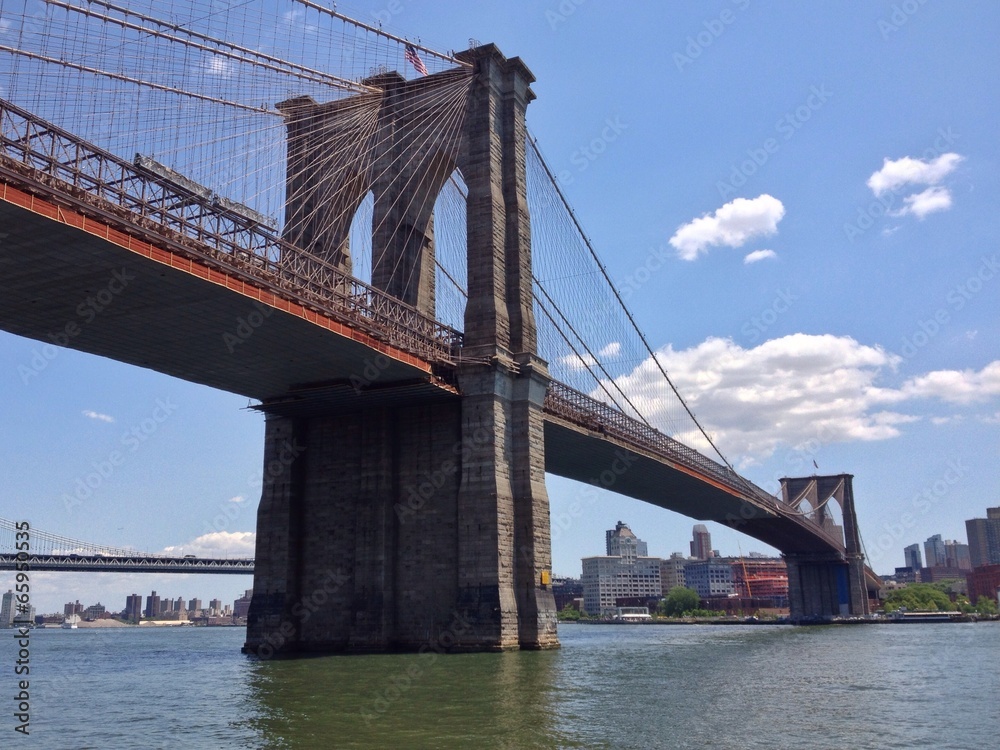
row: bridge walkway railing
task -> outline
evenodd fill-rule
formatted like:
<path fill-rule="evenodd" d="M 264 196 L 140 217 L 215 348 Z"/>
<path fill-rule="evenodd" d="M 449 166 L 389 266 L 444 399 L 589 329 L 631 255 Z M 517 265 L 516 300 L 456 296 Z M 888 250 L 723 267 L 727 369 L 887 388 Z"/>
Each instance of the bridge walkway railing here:
<path fill-rule="evenodd" d="M 558 381 L 554 381 L 550 384 L 545 401 L 545 410 L 578 425 L 648 450 L 672 462 L 697 471 L 746 497 L 772 508 L 780 503 L 776 498 L 747 480 L 731 469 L 712 460 L 693 449 L 606 403 L 597 400 Z"/>
<path fill-rule="evenodd" d="M 131 163 L 0 98 L 0 179 L 73 207 L 130 234 L 202 262 L 367 333 L 375 338 L 432 363 L 454 364 L 458 357 L 463 335 L 378 289 L 346 274 L 320 258 L 290 244 L 251 217 L 253 212 L 229 209 L 234 204 L 189 181 L 168 179 L 143 167 L 143 158 Z"/>
<path fill-rule="evenodd" d="M 575 424 L 654 453 L 669 461 L 700 473 L 728 488 L 752 503 L 781 516 L 796 518 L 800 523 L 812 527 L 815 532 L 826 537 L 836 546 L 843 547 L 845 540 L 832 535 L 813 519 L 784 503 L 778 498 L 752 483 L 727 466 L 722 465 L 650 426 L 624 413 L 615 407 L 597 400 L 558 381 L 551 381 L 547 392 L 544 407 L 547 412 Z"/>

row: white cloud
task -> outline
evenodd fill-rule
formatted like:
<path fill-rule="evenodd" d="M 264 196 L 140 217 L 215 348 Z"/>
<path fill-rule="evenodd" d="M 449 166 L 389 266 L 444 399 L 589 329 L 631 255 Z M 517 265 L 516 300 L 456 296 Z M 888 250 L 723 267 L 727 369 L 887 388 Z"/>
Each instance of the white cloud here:
<path fill-rule="evenodd" d="M 563 365 L 572 370 L 583 370 L 589 367 L 593 367 L 596 363 L 595 359 L 587 355 L 578 356 L 572 353 L 559 357 L 558 362 Z"/>
<path fill-rule="evenodd" d="M 882 168 L 872 174 L 867 181 L 868 186 L 878 197 L 886 192 L 896 190 L 905 185 L 935 185 L 955 169 L 964 158 L 956 153 L 945 153 L 931 161 L 906 157 L 896 160 L 884 159 Z"/>
<path fill-rule="evenodd" d="M 205 534 L 183 544 L 165 547 L 160 554 L 179 556 L 191 554 L 200 557 L 253 557 L 255 553 L 255 532 L 226 532 L 222 531 Z"/>
<path fill-rule="evenodd" d="M 694 260 L 711 246 L 722 245 L 735 248 L 741 246 L 751 237 L 774 235 L 777 231 L 777 225 L 786 211 L 781 201 L 767 194 L 763 194 L 754 199 L 738 198 L 724 205 L 712 214 L 706 214 L 678 228 L 669 241 L 677 251 L 679 257 L 685 260 Z"/>
<path fill-rule="evenodd" d="M 304 22 L 305 12 L 300 9 L 296 9 L 288 11 L 283 15 L 283 19 L 286 24 L 292 27 L 296 27 L 309 33 L 314 33 L 318 31 L 318 26 Z"/>
<path fill-rule="evenodd" d="M 932 398 L 950 403 L 967 404 L 979 401 L 985 401 L 1000 395 L 1000 361 L 994 361 L 978 372 L 971 370 L 958 371 L 952 370 L 934 371 L 907 381 L 900 390 L 908 398 Z"/>
<path fill-rule="evenodd" d="M 571 369 L 578 370 L 582 370 L 596 365 L 598 360 L 605 362 L 617 356 L 621 350 L 621 343 L 616 341 L 608 344 L 599 350 L 596 354 L 596 359 L 588 354 L 584 354 L 580 356 L 574 354 L 570 354 L 563 356 L 558 359 L 559 363 Z"/>
<path fill-rule="evenodd" d="M 235 67 L 233 61 L 222 56 L 211 54 L 203 61 L 203 70 L 211 75 L 227 78 L 233 74 Z"/>
<path fill-rule="evenodd" d="M 689 349 L 677 351 L 668 346 L 657 355 L 684 398 L 725 454 L 744 464 L 771 456 L 780 446 L 796 449 L 812 444 L 884 440 L 899 436 L 903 425 L 921 420 L 921 414 L 904 413 L 887 408 L 920 398 L 962 403 L 1000 393 L 1000 360 L 977 372 L 932 373 L 908 380 L 898 388 L 883 386 L 881 381 L 895 371 L 903 359 L 877 346 L 866 346 L 847 336 L 799 334 L 768 341 L 748 350 L 729 339 L 711 338 Z M 654 424 L 666 429 L 676 408 L 654 363 L 648 360 L 617 380 L 622 388 Z M 711 449 L 694 428 L 675 434 L 678 439 L 702 451 Z"/>
<path fill-rule="evenodd" d="M 246 497 L 239 495 L 229 498 L 228 502 L 237 504 L 241 504 L 246 502 Z"/>
<path fill-rule="evenodd" d="M 922 192 L 904 197 L 904 207 L 890 214 L 895 217 L 911 214 L 922 220 L 928 214 L 949 209 L 952 204 L 951 192 L 946 188 L 938 186 L 928 188 Z"/>
<path fill-rule="evenodd" d="M 744 257 L 744 264 L 752 264 L 767 259 L 773 259 L 777 257 L 777 253 L 775 251 L 768 249 L 762 249 L 753 251 Z"/>
<path fill-rule="evenodd" d="M 114 423 L 115 419 L 112 416 L 90 410 L 83 410 L 82 413 L 85 417 L 92 419 L 109 423 Z"/>

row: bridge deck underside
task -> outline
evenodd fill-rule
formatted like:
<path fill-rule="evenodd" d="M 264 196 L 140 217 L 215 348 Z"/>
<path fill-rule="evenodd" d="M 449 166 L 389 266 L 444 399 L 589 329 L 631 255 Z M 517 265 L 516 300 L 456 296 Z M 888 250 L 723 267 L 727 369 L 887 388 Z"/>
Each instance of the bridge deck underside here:
<path fill-rule="evenodd" d="M 212 281 L 149 258 L 85 231 L 5 201 L 0 202 L 0 329 L 50 344 L 55 343 L 260 400 L 285 397 L 291 392 L 324 389 L 337 393 L 341 402 L 359 396 L 356 385 L 405 385 L 406 398 L 437 397 L 447 392 L 432 383 L 428 365 L 354 332 L 341 335 L 298 314 L 269 306 L 229 287 L 217 271 Z"/>
<path fill-rule="evenodd" d="M 838 554 L 839 550 L 827 539 L 794 518 L 781 516 L 743 499 L 732 492 L 693 472 L 686 471 L 653 454 L 644 452 L 608 436 L 597 433 L 546 414 L 545 436 L 546 472 L 605 488 L 612 492 L 636 498 L 695 519 L 720 522 L 779 549 L 784 553 Z"/>

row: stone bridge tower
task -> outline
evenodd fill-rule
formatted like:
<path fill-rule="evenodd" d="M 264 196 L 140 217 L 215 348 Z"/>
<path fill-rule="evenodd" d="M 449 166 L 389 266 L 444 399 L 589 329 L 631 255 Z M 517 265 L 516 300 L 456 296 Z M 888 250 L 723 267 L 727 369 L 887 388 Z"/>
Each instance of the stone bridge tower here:
<path fill-rule="evenodd" d="M 868 615 L 870 611 L 864 559 L 855 509 L 852 482 L 853 476 L 849 474 L 781 479 L 782 500 L 793 508 L 808 507 L 815 521 L 831 535 L 839 540 L 842 532 L 845 549 L 844 556 L 831 554 L 821 555 L 785 554 L 788 576 L 790 617 L 794 622 L 835 617 Z M 836 525 L 827 505 L 832 501 L 836 502 L 840 508 L 843 521 L 843 529 Z"/>
<path fill-rule="evenodd" d="M 313 651 L 480 650 L 557 647 L 555 608 L 550 585 L 551 556 L 548 500 L 544 480 L 543 403 L 549 380 L 546 363 L 538 358 L 532 296 L 530 230 L 525 181 L 525 110 L 532 98 L 532 74 L 518 58 L 507 59 L 491 44 L 458 55 L 471 66 L 409 81 L 392 72 L 365 81 L 377 91 L 322 105 L 304 97 L 280 103 L 289 134 L 285 237 L 344 271 L 352 270 L 348 236 L 353 214 L 369 189 L 374 193 L 373 284 L 428 314 L 434 315 L 433 199 L 456 168 L 467 183 L 467 303 L 456 396 L 412 401 L 390 383 L 379 383 L 381 396 L 287 413 L 266 404 L 265 480 L 258 515 L 255 581 L 245 651 L 265 656 Z M 450 126 L 425 136 L 449 90 L 461 93 L 461 108 Z"/>

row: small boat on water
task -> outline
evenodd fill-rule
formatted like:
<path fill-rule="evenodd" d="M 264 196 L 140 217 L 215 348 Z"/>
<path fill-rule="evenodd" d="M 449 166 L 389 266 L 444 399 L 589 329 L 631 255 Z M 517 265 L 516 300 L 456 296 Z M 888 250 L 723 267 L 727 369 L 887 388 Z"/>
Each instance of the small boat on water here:
<path fill-rule="evenodd" d="M 67 617 L 61 625 L 61 629 L 78 629 L 79 616 L 74 614 Z"/>
<path fill-rule="evenodd" d="M 937 622 L 946 622 L 967 621 L 969 618 L 961 612 L 957 611 L 921 612 L 898 611 L 892 614 L 891 619 L 895 622 L 922 623 Z"/>

